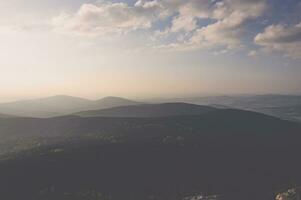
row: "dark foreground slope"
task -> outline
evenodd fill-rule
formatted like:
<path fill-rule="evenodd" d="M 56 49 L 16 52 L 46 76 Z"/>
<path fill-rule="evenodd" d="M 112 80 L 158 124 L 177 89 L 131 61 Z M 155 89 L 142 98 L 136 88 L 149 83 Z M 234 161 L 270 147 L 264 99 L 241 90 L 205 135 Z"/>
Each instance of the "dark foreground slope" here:
<path fill-rule="evenodd" d="M 1 121 L 1 128 L 6 126 L 5 130 L 11 130 L 10 134 L 14 134 L 28 139 L 45 137 L 49 140 L 56 139 L 57 142 L 46 143 L 16 154 L 12 154 L 0 163 L 0 199 L 74 200 L 107 199 L 137 200 L 152 199 L 173 200 L 196 194 L 217 194 L 222 195 L 223 199 L 253 199 L 260 200 L 273 199 L 274 192 L 291 183 L 298 184 L 301 180 L 299 156 L 300 148 L 300 126 L 294 123 L 255 113 L 235 110 L 218 110 L 205 115 L 156 118 L 89 118 L 67 117 L 48 119 L 22 119 L 27 121 Z M 14 126 L 20 129 L 12 131 Z M 0 132 L 5 133 L 3 128 Z"/>
<path fill-rule="evenodd" d="M 91 143 L 75 148 L 72 145 L 68 147 L 66 145 L 37 151 L 33 155 L 5 162 L 0 165 L 1 199 L 34 199 L 73 200 L 92 199 L 95 192 L 100 193 L 112 199 L 149 199 L 153 196 L 157 199 L 168 200 L 179 199 L 192 194 L 218 194 L 224 196 L 224 199 L 256 199 L 261 200 L 272 199 L 275 192 L 291 183 L 300 184 L 300 165 L 297 155 L 294 151 L 273 149 L 244 150 L 235 148 L 227 149 L 212 149 L 187 142 L 175 143 L 167 143 L 156 141 L 141 142 L 137 143 L 97 144 Z"/>

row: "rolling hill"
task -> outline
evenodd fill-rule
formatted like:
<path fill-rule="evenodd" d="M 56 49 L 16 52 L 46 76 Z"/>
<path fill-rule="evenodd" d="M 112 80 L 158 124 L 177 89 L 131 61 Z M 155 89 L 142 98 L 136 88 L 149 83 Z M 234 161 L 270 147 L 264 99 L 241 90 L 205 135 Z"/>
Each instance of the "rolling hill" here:
<path fill-rule="evenodd" d="M 94 101 L 91 105 L 85 108 L 85 110 L 89 110 L 104 109 L 116 107 L 123 106 L 125 106 L 138 105 L 142 103 L 130 100 L 124 98 L 116 97 L 106 97 L 99 100 Z"/>
<path fill-rule="evenodd" d="M 177 116 L 190 115 L 199 115 L 208 113 L 217 110 L 216 108 L 191 104 L 181 103 L 165 103 L 163 104 L 145 104 L 129 106 L 123 106 L 100 110 L 94 110 L 81 112 L 73 114 L 83 117 L 97 117 L 101 116 L 112 117 L 147 117 L 145 118 L 152 117 Z"/>
<path fill-rule="evenodd" d="M 60 116 L 65 115 L 72 113 L 86 110 L 97 109 L 102 109 L 109 108 L 117 106 L 121 106 L 138 104 L 138 102 L 131 101 L 123 98 L 115 97 L 108 97 L 98 100 L 94 100 L 96 101 L 81 98 L 63 95 L 55 96 L 46 98 L 29 100 L 19 101 L 8 103 L 4 103 L 0 104 L 0 112 L 10 115 L 22 116 L 27 117 L 32 117 L 43 118 Z"/>
<path fill-rule="evenodd" d="M 68 137 L 105 134 L 109 135 L 114 134 L 120 135 L 125 134 L 136 134 L 145 136 L 152 136 L 153 134 L 184 133 L 193 133 L 201 135 L 224 136 L 234 136 L 255 137 L 274 136 L 281 135 L 288 137 L 290 133 L 294 133 L 299 132 L 300 124 L 253 112 L 231 109 L 212 109 L 208 107 L 203 108 L 196 105 L 195 114 L 183 115 L 177 115 L 180 113 L 175 113 L 172 108 L 171 113 L 167 113 L 165 108 L 163 114 L 168 116 L 157 115 L 157 113 L 151 117 L 144 115 L 137 116 L 136 107 L 128 106 L 127 110 L 130 114 L 132 110 L 137 117 L 94 117 L 66 116 L 51 118 L 4 118 L 0 119 L 0 139 L 15 138 L 38 137 L 53 137 L 68 136 Z M 173 109 L 175 104 L 163 104 L 158 106 L 164 109 L 164 105 L 168 108 L 171 105 Z M 179 104 L 186 106 L 186 104 Z"/>

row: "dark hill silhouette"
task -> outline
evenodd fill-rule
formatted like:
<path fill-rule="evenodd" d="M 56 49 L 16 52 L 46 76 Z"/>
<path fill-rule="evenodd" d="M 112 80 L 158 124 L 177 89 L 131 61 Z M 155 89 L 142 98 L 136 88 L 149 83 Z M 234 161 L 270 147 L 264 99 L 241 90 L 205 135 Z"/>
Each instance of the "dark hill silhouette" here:
<path fill-rule="evenodd" d="M 162 117 L 166 116 L 195 115 L 205 114 L 216 110 L 215 108 L 207 106 L 203 106 L 191 104 L 181 103 L 166 103 L 162 104 L 145 104 L 129 106 L 123 106 L 100 110 L 94 110 L 81 112 L 74 115 L 85 117 L 95 117 L 99 116 L 116 117 Z"/>

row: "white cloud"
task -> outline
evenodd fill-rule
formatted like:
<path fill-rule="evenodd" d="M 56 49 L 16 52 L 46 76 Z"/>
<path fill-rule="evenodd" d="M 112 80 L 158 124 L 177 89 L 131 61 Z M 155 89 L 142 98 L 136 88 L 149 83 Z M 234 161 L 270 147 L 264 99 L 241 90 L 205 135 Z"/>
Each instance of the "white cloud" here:
<path fill-rule="evenodd" d="M 159 44 L 165 48 L 180 49 L 192 49 L 222 47 L 229 49 L 242 48 L 242 37 L 245 31 L 245 26 L 248 21 L 256 18 L 262 15 L 267 6 L 265 0 L 226 0 L 220 1 L 198 0 L 139 0 L 132 6 L 125 3 L 117 3 L 101 1 L 97 4 L 83 4 L 76 13 L 70 14 L 63 13 L 59 16 L 53 19 L 54 30 L 65 33 L 71 33 L 80 35 L 105 36 L 120 35 L 129 33 L 136 30 L 146 30 L 153 33 L 153 40 L 157 40 L 155 44 Z M 166 23 L 163 31 L 154 30 L 153 23 L 166 18 L 171 17 L 171 24 Z M 211 23 L 201 25 L 203 21 L 207 21 Z M 158 41 L 162 41 L 161 45 Z"/>
<path fill-rule="evenodd" d="M 170 30 L 171 32 L 175 32 L 184 31 L 189 32 L 194 30 L 198 27 L 197 24 L 197 20 L 192 16 L 188 16 L 183 15 L 175 17 L 173 21 L 172 22 L 172 26 Z"/>
<path fill-rule="evenodd" d="M 266 8 L 266 4 L 265 1 L 257 0 L 253 1 L 243 0 L 225 0 L 225 1 L 214 4 L 215 5 L 207 6 L 210 10 L 206 13 L 209 19 L 217 20 L 213 23 L 203 27 L 199 27 L 194 33 L 191 38 L 187 41 L 185 45 L 189 45 L 193 48 L 198 48 L 223 46 L 230 49 L 236 48 L 240 48 L 242 46 L 241 39 L 244 33 L 245 29 L 245 25 L 248 20 L 253 19 L 260 16 Z M 205 17 L 204 13 L 203 15 L 196 15 L 195 18 Z"/>
<path fill-rule="evenodd" d="M 62 13 L 60 16 L 56 17 L 52 20 L 54 28 L 56 31 L 68 33 L 73 33 L 81 35 L 99 35 L 103 36 L 106 35 L 119 34 L 126 33 L 132 30 L 143 29 L 150 28 L 153 21 L 163 16 L 164 15 L 164 11 L 157 1 L 152 1 L 150 2 L 141 0 L 136 2 L 135 6 L 130 6 L 125 3 L 112 3 L 102 2 L 97 5 L 91 4 L 83 4 L 78 11 L 74 14 L 70 14 Z"/>
<path fill-rule="evenodd" d="M 295 58 L 301 58 L 301 21 L 299 24 L 292 26 L 284 25 L 280 24 L 276 25 L 271 25 L 265 28 L 264 32 L 260 33 L 256 36 L 254 40 L 256 44 L 260 45 L 267 49 L 267 50 L 274 51 L 274 50 L 284 52 L 287 56 Z"/>
<path fill-rule="evenodd" d="M 191 0 L 181 4 L 177 4 L 178 12 L 179 14 L 173 18 L 171 27 L 164 30 L 160 36 L 178 33 L 178 34 L 188 36 L 184 40 L 179 36 L 180 40 L 174 41 L 170 44 L 166 44 L 164 48 L 171 48 L 180 50 L 195 49 L 210 48 L 221 47 L 229 49 L 238 49 L 242 47 L 242 38 L 245 32 L 247 22 L 260 16 L 261 16 L 267 7 L 265 0 L 233 0 L 215 1 Z M 198 24 L 204 20 L 212 20 L 208 25 L 200 25 Z"/>

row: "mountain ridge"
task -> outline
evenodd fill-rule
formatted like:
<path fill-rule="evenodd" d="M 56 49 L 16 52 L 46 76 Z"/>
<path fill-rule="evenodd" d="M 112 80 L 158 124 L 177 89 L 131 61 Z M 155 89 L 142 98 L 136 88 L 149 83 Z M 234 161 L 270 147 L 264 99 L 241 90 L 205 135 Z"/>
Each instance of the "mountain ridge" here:
<path fill-rule="evenodd" d="M 131 105 L 138 104 L 138 102 L 132 101 L 124 98 L 118 97 L 107 97 L 100 99 L 96 100 L 92 100 L 76 97 L 65 95 L 57 95 L 53 96 L 42 98 L 27 100 L 23 100 L 11 102 L 3 103 L 0 104 L 0 112 L 8 115 L 12 115 L 28 117 L 39 117 L 43 118 L 60 116 L 91 109 L 102 109 L 107 108 L 124 105 Z"/>
<path fill-rule="evenodd" d="M 169 116 L 192 115 L 204 114 L 213 111 L 217 109 L 212 107 L 185 103 L 179 102 L 171 102 L 173 103 L 151 104 L 143 104 L 128 106 L 122 106 L 105 109 L 99 110 L 92 110 L 75 113 L 73 114 L 78 116 L 87 117 L 105 116 L 110 117 L 160 117 Z"/>
<path fill-rule="evenodd" d="M 151 130 L 158 132 L 178 132 L 187 126 L 187 130 L 200 130 L 198 131 L 207 134 L 214 133 L 224 133 L 224 135 L 238 133 L 246 133 L 251 136 L 258 132 L 266 132 L 266 134 L 275 134 L 287 130 L 301 130 L 300 124 L 259 113 L 232 109 L 216 109 L 211 112 L 195 115 L 187 115 L 152 117 L 138 117 L 134 118 L 128 117 L 111 117 L 107 116 L 97 117 L 82 117 L 73 115 L 50 118 L 24 118 L 0 119 L 0 138 L 29 137 L 44 137 L 71 136 L 91 134 L 115 133 L 118 134 L 125 132 L 132 132 L 139 133 L 139 131 L 152 134 Z M 260 131 L 255 130 L 259 127 Z"/>

